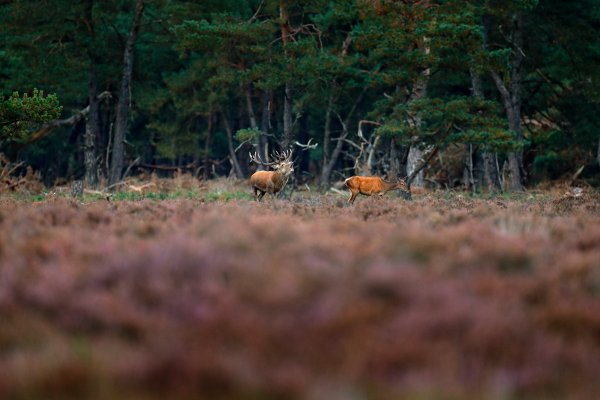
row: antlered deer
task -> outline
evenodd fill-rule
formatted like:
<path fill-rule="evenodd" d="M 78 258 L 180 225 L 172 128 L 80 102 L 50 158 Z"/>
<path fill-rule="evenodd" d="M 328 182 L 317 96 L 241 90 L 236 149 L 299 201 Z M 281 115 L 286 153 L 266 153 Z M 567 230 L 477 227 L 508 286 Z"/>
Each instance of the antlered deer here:
<path fill-rule="evenodd" d="M 253 174 L 250 179 L 251 184 L 254 190 L 254 194 L 257 201 L 260 201 L 267 192 L 274 195 L 281 191 L 286 184 L 290 176 L 293 172 L 293 161 L 291 161 L 292 151 L 291 149 L 282 153 L 275 152 L 273 157 L 276 161 L 268 163 L 263 162 L 256 152 L 254 155 L 250 154 L 250 160 L 259 164 L 267 166 L 272 166 L 273 171 L 258 171 Z"/>
<path fill-rule="evenodd" d="M 352 204 L 359 193 L 368 196 L 376 194 L 382 196 L 388 191 L 396 189 L 400 189 L 404 191 L 409 191 L 404 180 L 400 180 L 395 183 L 386 182 L 382 178 L 378 177 L 353 176 L 345 180 L 345 185 L 351 190 L 351 196 L 349 200 Z"/>

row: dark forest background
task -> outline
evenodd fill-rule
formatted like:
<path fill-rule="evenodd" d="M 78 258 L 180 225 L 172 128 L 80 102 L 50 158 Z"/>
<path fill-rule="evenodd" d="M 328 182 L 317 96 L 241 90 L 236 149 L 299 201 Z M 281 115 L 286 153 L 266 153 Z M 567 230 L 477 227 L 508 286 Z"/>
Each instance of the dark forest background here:
<path fill-rule="evenodd" d="M 571 2 L 556 0 L 437 0 L 405 1 L 239 0 L 175 1 L 163 0 L 97 1 L 0 1 L 0 147 L 7 159 L 39 170 L 46 184 L 83 179 L 88 187 L 114 184 L 128 175 L 150 170 L 165 175 L 179 168 L 206 180 L 223 175 L 246 179 L 254 168 L 247 153 L 257 151 L 265 160 L 272 151 L 295 148 L 295 180 L 325 187 L 353 174 L 404 177 L 427 163 L 427 168 L 414 175 L 413 186 L 460 187 L 475 191 L 517 191 L 547 181 L 578 178 L 597 186 L 600 158 L 600 40 L 600 1 L 594 0 Z"/>

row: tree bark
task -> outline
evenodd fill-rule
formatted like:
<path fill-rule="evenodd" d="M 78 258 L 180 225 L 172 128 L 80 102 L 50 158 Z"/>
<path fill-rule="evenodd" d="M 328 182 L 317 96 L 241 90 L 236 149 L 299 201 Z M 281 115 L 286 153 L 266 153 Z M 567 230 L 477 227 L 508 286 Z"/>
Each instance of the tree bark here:
<path fill-rule="evenodd" d="M 270 90 L 267 90 L 262 93 L 261 102 L 262 113 L 261 120 L 261 129 L 259 130 L 252 100 L 251 88 L 248 84 L 245 88 L 246 107 L 251 128 L 259 131 L 259 135 L 257 136 L 255 145 L 257 150 L 258 155 L 262 160 L 266 160 L 267 146 L 267 140 L 266 135 L 269 129 L 270 115 Z M 257 170 L 263 170 L 266 168 L 258 163 Z"/>
<path fill-rule="evenodd" d="M 96 142 L 100 131 L 99 110 L 99 101 L 97 97 L 97 77 L 96 68 L 97 58 L 94 51 L 94 43 L 95 36 L 93 16 L 93 10 L 94 0 L 88 0 L 86 4 L 84 17 L 87 21 L 87 26 L 91 44 L 88 49 L 89 62 L 88 89 L 89 112 L 86 119 L 83 150 L 84 156 L 84 183 L 89 188 L 95 189 L 98 184 L 98 168 L 96 154 Z"/>
<path fill-rule="evenodd" d="M 282 149 L 290 148 L 294 140 L 292 130 L 293 125 L 292 120 L 292 91 L 290 82 L 285 82 L 284 99 L 283 122 L 283 135 L 282 139 L 281 144 Z"/>
<path fill-rule="evenodd" d="M 291 81 L 287 80 L 284 87 L 283 116 L 283 136 L 281 142 L 282 149 L 287 149 L 293 144 L 292 123 L 292 86 Z M 291 37 L 291 30 L 289 24 L 289 13 L 286 5 L 284 1 L 281 1 L 280 3 L 281 35 L 284 53 L 287 57 L 287 46 Z"/>
<path fill-rule="evenodd" d="M 239 163 L 233 144 L 233 132 L 230 124 L 228 120 L 226 115 L 221 111 L 221 117 L 222 115 L 224 127 L 227 135 L 229 156 L 232 164 L 232 168 L 237 179 L 243 179 L 244 175 Z"/>
<path fill-rule="evenodd" d="M 117 105 L 116 117 L 111 162 L 111 167 L 109 179 L 109 184 L 114 184 L 120 180 L 124 164 L 125 142 L 128 126 L 131 96 L 131 84 L 133 68 L 134 52 L 134 47 L 136 42 L 145 5 L 143 0 L 137 0 L 133 20 L 124 50 L 123 61 L 122 77 L 119 98 Z"/>
<path fill-rule="evenodd" d="M 599 165 L 600 167 L 600 138 L 598 141 L 597 155 L 596 158 Z"/>
<path fill-rule="evenodd" d="M 422 161 L 423 152 L 416 144 L 410 146 L 408 154 L 407 163 L 407 174 L 409 175 L 413 173 L 417 168 L 420 162 Z M 414 179 L 414 186 L 422 187 L 424 183 L 424 174 L 422 168 L 416 175 Z"/>
<path fill-rule="evenodd" d="M 329 164 L 329 159 L 330 157 L 329 152 L 331 141 L 331 116 L 333 105 L 333 99 L 330 95 L 328 102 L 327 109 L 325 113 L 324 130 L 324 134 L 322 150 L 323 151 L 322 158 L 322 164 L 320 182 L 321 189 L 327 189 L 330 185 L 329 179 L 331 172 L 331 167 Z"/>
<path fill-rule="evenodd" d="M 431 160 L 438 152 L 439 149 L 436 145 L 429 150 L 426 157 L 421 159 L 421 160 L 416 166 L 414 170 L 405 178 L 405 182 L 407 187 L 407 192 L 403 192 L 406 199 L 411 199 L 411 187 L 414 180 L 419 173 L 421 173 L 424 168 L 428 165 Z"/>
<path fill-rule="evenodd" d="M 84 137 L 84 165 L 85 169 L 84 182 L 87 187 L 95 189 L 98 184 L 98 168 L 96 154 L 96 141 L 100 127 L 99 120 L 99 103 L 97 97 L 97 79 L 94 60 L 90 60 L 91 62 L 89 74 L 89 86 L 88 90 L 89 108 L 89 112 L 86 121 L 86 125 Z"/>
<path fill-rule="evenodd" d="M 521 13 L 516 13 L 513 17 L 511 29 L 512 39 L 512 54 L 511 69 L 507 88 L 499 74 L 495 71 L 489 71 L 501 96 L 503 104 L 509 124 L 509 128 L 514 134 L 515 139 L 518 143 L 522 143 L 523 139 L 521 120 L 522 84 L 522 67 L 524 59 L 523 48 L 523 26 Z M 508 163 L 509 173 L 507 185 L 507 189 L 511 191 L 523 191 L 522 176 L 522 150 L 508 153 Z M 484 32 L 489 28 L 484 25 Z"/>
<path fill-rule="evenodd" d="M 407 176 L 411 176 L 412 172 L 417 170 L 422 160 L 423 154 L 420 143 L 415 140 L 413 144 L 410 146 L 407 161 Z M 412 101 L 420 99 L 427 95 L 427 89 L 430 73 L 430 69 L 426 68 L 418 79 L 413 88 L 408 101 Z M 420 130 L 422 120 L 421 115 L 416 114 L 411 116 L 410 115 L 409 123 L 416 131 Z M 424 185 L 424 169 L 420 168 L 413 180 L 414 186 L 421 187 Z M 423 38 L 423 50 L 426 55 L 431 51 L 427 44 L 427 38 Z"/>
<path fill-rule="evenodd" d="M 394 139 L 392 138 L 389 145 L 389 157 L 390 165 L 387 178 L 392 181 L 397 181 L 400 173 L 400 163 L 398 151 L 397 146 Z"/>
<path fill-rule="evenodd" d="M 493 192 L 501 190 L 499 179 L 499 173 L 495 159 L 495 154 L 486 150 L 475 149 L 475 154 L 472 155 L 471 161 L 472 169 L 476 170 L 471 172 L 471 176 L 474 176 L 474 190 L 479 191 L 484 190 Z M 481 76 L 472 68 L 470 71 L 472 86 L 472 94 L 477 99 L 484 99 L 483 89 Z"/>
<path fill-rule="evenodd" d="M 203 177 L 205 181 L 209 179 L 210 175 L 210 165 L 211 167 L 210 158 L 210 146 L 212 137 L 213 123 L 213 115 L 209 113 L 208 120 L 208 124 L 205 142 L 204 144 Z"/>
<path fill-rule="evenodd" d="M 337 139 L 336 145 L 333 150 L 327 162 L 325 162 L 322 168 L 320 183 L 322 189 L 327 189 L 330 185 L 331 176 L 333 169 L 337 162 L 343 148 L 344 140 L 349 136 L 348 126 L 357 108 L 360 104 L 368 88 L 366 86 L 356 98 L 352 106 L 345 119 L 343 120 L 338 116 L 340 119 L 340 123 L 342 126 L 342 133 Z M 333 110 L 333 102 L 331 102 L 329 108 L 330 114 Z"/>
<path fill-rule="evenodd" d="M 268 160 L 268 141 L 267 136 L 269 132 L 271 115 L 271 100 L 272 90 L 265 90 L 262 95 L 261 132 L 258 137 L 257 141 L 258 149 L 258 153 L 262 160 Z M 260 170 L 266 168 L 259 164 L 258 169 Z"/>

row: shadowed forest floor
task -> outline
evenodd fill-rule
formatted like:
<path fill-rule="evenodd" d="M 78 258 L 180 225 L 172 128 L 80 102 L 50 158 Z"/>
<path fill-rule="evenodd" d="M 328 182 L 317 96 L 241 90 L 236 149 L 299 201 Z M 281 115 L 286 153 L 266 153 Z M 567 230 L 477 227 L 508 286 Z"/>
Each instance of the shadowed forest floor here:
<path fill-rule="evenodd" d="M 90 398 L 95 399 L 460 399 L 590 399 L 600 391 L 600 196 L 588 189 L 581 195 L 524 196 L 520 199 L 474 199 L 460 195 L 424 194 L 409 203 L 390 194 L 381 200 L 360 197 L 354 206 L 347 206 L 345 196 L 298 195 L 291 200 L 271 199 L 261 203 L 235 198 L 229 201 L 197 199 L 87 201 L 53 198 L 36 202 L 1 198 L 0 219 L 0 397 L 26 399 Z"/>

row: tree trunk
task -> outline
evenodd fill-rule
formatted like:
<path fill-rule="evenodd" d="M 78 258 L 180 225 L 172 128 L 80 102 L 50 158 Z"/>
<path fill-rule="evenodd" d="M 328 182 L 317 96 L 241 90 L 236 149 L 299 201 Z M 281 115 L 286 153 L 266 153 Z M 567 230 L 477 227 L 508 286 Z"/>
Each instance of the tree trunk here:
<path fill-rule="evenodd" d="M 233 144 L 233 132 L 230 124 L 225 114 L 221 113 L 223 120 L 224 127 L 227 135 L 229 156 L 231 161 L 233 171 L 237 179 L 243 179 L 244 175 L 239 163 L 237 157 Z"/>
<path fill-rule="evenodd" d="M 417 176 L 429 163 L 433 157 L 437 154 L 439 149 L 437 146 L 433 146 L 424 158 L 422 157 L 420 162 L 417 164 L 415 169 L 407 176 L 405 180 L 407 188 L 407 192 L 404 193 L 404 197 L 407 199 L 411 199 L 411 187 L 414 181 Z"/>
<path fill-rule="evenodd" d="M 324 135 L 322 149 L 323 152 L 322 157 L 322 164 L 320 182 L 321 189 L 327 189 L 330 185 L 329 179 L 331 172 L 329 162 L 330 157 L 329 152 L 331 141 L 331 116 L 333 105 L 333 99 L 330 95 L 328 102 L 327 110 L 325 114 L 324 129 Z"/>
<path fill-rule="evenodd" d="M 98 168 L 96 154 L 96 143 L 100 130 L 99 101 L 97 97 L 97 81 L 96 64 L 98 60 L 94 53 L 95 37 L 93 14 L 93 10 L 94 0 L 88 0 L 85 5 L 85 13 L 84 17 L 87 22 L 88 32 L 91 44 L 88 48 L 89 67 L 88 84 L 88 93 L 89 111 L 86 120 L 83 149 L 84 157 L 84 170 L 85 168 L 84 179 L 85 185 L 89 188 L 95 189 L 98 184 Z"/>
<path fill-rule="evenodd" d="M 281 144 L 282 149 L 286 149 L 291 147 L 294 139 L 293 140 L 292 126 L 293 128 L 292 117 L 292 94 L 291 85 L 290 81 L 285 83 L 284 99 L 283 122 L 283 135 L 282 139 Z"/>
<path fill-rule="evenodd" d="M 258 153 L 262 160 L 268 160 L 268 140 L 267 136 L 269 132 L 271 115 L 271 100 L 272 90 L 265 90 L 262 95 L 262 103 L 261 126 L 261 134 L 257 137 Z M 258 170 L 266 168 L 259 164 Z"/>
<path fill-rule="evenodd" d="M 475 154 L 472 155 L 471 161 L 474 169 L 471 173 L 474 178 L 474 191 L 480 191 L 484 190 L 493 192 L 501 190 L 499 179 L 499 173 L 495 159 L 495 154 L 483 149 L 475 149 Z M 472 87 L 472 94 L 477 99 L 484 99 L 484 96 L 481 76 L 471 67 L 470 72 Z"/>
<path fill-rule="evenodd" d="M 205 181 L 209 179 L 210 175 L 210 169 L 211 165 L 210 160 L 210 147 L 212 135 L 213 115 L 209 113 L 208 120 L 207 132 L 204 145 L 204 149 L 203 172 L 203 178 Z"/>
<path fill-rule="evenodd" d="M 417 142 L 418 136 L 410 147 L 407 160 L 407 176 L 409 176 L 418 169 L 420 164 L 423 160 L 423 150 L 419 147 L 421 143 Z M 426 68 L 421 74 L 414 86 L 410 95 L 409 101 L 419 100 L 427 95 L 427 89 L 430 73 L 430 69 Z M 409 120 L 409 124 L 416 130 L 420 130 L 422 120 L 421 115 L 412 115 Z M 420 168 L 418 173 L 414 177 L 413 182 L 414 186 L 421 187 L 424 185 L 424 169 Z M 426 55 L 431 51 L 427 43 L 427 38 L 423 38 L 423 50 Z"/>
<path fill-rule="evenodd" d="M 599 165 L 600 167 L 600 138 L 598 141 L 597 156 L 596 158 Z"/>
<path fill-rule="evenodd" d="M 523 135 L 521 123 L 522 79 L 522 67 L 524 59 L 523 50 L 523 32 L 522 15 L 517 12 L 513 17 L 513 23 L 511 27 L 512 41 L 512 58 L 510 76 L 507 88 L 499 74 L 495 71 L 490 71 L 493 80 L 497 88 L 500 93 L 509 124 L 509 128 L 513 133 L 517 142 L 522 143 L 523 139 Z M 522 178 L 522 150 L 508 153 L 508 168 L 509 168 L 508 181 L 504 183 L 509 191 L 523 191 Z M 489 28 L 488 24 L 484 24 L 484 32 Z"/>
<path fill-rule="evenodd" d="M 411 174 L 415 171 L 422 160 L 423 151 L 415 145 L 411 145 L 409 151 L 407 161 L 407 175 Z M 424 183 L 424 173 L 422 168 L 415 176 L 413 181 L 413 185 L 418 187 L 422 187 Z"/>
<path fill-rule="evenodd" d="M 109 184 L 114 184 L 120 180 L 124 164 L 124 148 L 128 124 L 131 96 L 131 83 L 133 67 L 134 49 L 138 34 L 141 20 L 145 5 L 143 0 L 137 0 L 133 21 L 127 39 L 124 51 L 122 77 L 119 98 L 116 115 L 115 128 L 113 143 Z"/>
<path fill-rule="evenodd" d="M 251 128 L 259 131 L 255 144 L 259 159 L 266 160 L 267 146 L 267 140 L 266 135 L 269 129 L 270 115 L 270 89 L 263 92 L 261 100 L 262 113 L 261 120 L 261 129 L 259 130 L 252 100 L 251 88 L 248 84 L 245 89 L 246 106 Z M 263 170 L 266 168 L 260 164 L 257 165 L 257 170 Z"/>
<path fill-rule="evenodd" d="M 368 88 L 369 87 L 364 87 L 360 94 L 356 98 L 344 121 L 338 114 L 337 114 L 342 126 L 342 133 L 336 140 L 336 145 L 331 154 L 328 161 L 324 163 L 321 175 L 321 189 L 327 189 L 330 185 L 331 176 L 334 166 L 335 166 L 343 148 L 344 140 L 349 136 L 349 132 L 347 127 L 351 120 L 357 108 L 361 103 Z M 333 102 L 331 101 L 328 109 L 330 114 L 333 110 Z"/>
<path fill-rule="evenodd" d="M 293 144 L 292 129 L 292 85 L 289 80 L 285 82 L 284 92 L 283 113 L 283 136 L 281 142 L 282 149 L 287 149 Z M 286 4 L 282 1 L 280 4 L 281 36 L 284 52 L 287 56 L 287 46 L 291 37 L 291 30 L 289 24 L 289 13 Z"/>
<path fill-rule="evenodd" d="M 342 134 L 338 137 L 336 145 L 332 152 L 331 156 L 329 160 L 323 167 L 321 177 L 321 185 L 323 189 L 327 189 L 330 185 L 331 175 L 334 167 L 338 159 L 344 144 L 344 139 L 346 139 L 349 133 L 346 124 L 342 122 Z"/>
<path fill-rule="evenodd" d="M 99 120 L 99 102 L 97 98 L 97 78 L 94 64 L 95 60 L 91 59 L 90 64 L 88 95 L 89 103 L 89 112 L 87 117 L 84 138 L 84 161 L 85 173 L 84 180 L 87 187 L 92 188 L 96 188 L 98 184 L 98 168 L 96 156 L 96 141 L 100 127 Z"/>
<path fill-rule="evenodd" d="M 390 164 L 387 179 L 394 182 L 398 180 L 398 177 L 400 173 L 400 163 L 398 151 L 397 146 L 394 139 L 392 138 L 389 145 L 390 146 L 389 151 L 389 160 Z"/>

